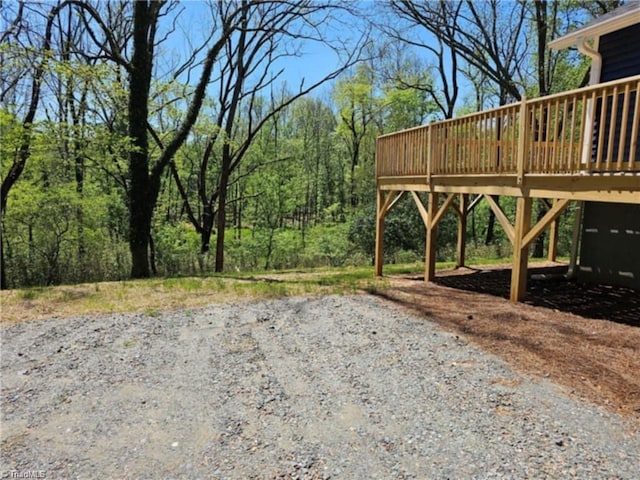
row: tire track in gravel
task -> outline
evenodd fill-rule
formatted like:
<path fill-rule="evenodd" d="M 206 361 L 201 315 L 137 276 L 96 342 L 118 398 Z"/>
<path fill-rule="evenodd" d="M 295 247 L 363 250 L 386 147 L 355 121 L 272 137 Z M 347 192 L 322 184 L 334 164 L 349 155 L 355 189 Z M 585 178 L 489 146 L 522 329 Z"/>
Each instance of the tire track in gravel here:
<path fill-rule="evenodd" d="M 295 302 L 276 317 L 252 330 L 265 357 L 266 365 L 281 389 L 289 411 L 294 412 L 289 428 L 276 422 L 272 427 L 283 432 L 282 446 L 291 448 L 297 444 L 304 444 L 316 463 L 323 465 L 330 459 L 343 458 L 357 458 L 366 447 L 361 438 L 366 432 L 366 425 L 369 421 L 367 409 L 363 407 L 357 385 L 352 381 L 354 377 L 347 374 L 351 367 L 353 360 L 346 361 L 351 352 L 346 352 L 341 348 L 342 337 L 346 334 L 344 326 L 339 324 L 331 313 L 331 308 L 337 308 L 330 300 L 321 303 L 310 301 Z M 366 471 L 384 472 L 384 466 L 378 457 L 368 456 Z M 354 464 L 343 464 L 331 473 L 337 475 L 347 466 L 353 475 L 358 475 L 358 466 Z M 353 347 L 360 349 L 367 347 L 368 341 L 358 339 Z"/>
<path fill-rule="evenodd" d="M 381 478 L 403 475 L 424 467 L 424 460 L 413 445 L 412 436 L 422 435 L 425 427 L 438 439 L 438 431 L 452 427 L 445 422 L 451 418 L 444 415 L 417 420 L 416 416 L 426 415 L 419 401 L 415 410 L 402 407 L 431 395 L 433 403 L 450 394 L 452 382 L 439 383 L 430 377 L 434 370 L 443 368 L 444 364 L 426 341 L 423 347 L 414 334 L 435 335 L 431 327 L 423 322 L 408 322 L 370 299 L 352 299 L 348 322 L 344 322 L 343 301 L 332 298 L 314 301 L 301 301 L 279 315 L 268 328 L 255 328 L 254 334 L 267 359 L 267 363 L 292 401 L 292 411 L 305 413 L 299 419 L 297 440 L 308 442 L 336 468 L 334 475 L 347 470 L 352 475 L 370 476 L 375 471 Z M 470 431 L 461 433 L 459 443 L 479 447 L 483 438 Z M 357 460 L 364 451 L 367 455 L 367 464 L 363 465 Z M 475 366 L 463 351 L 460 360 Z M 442 456 L 449 458 L 449 449 L 445 448 Z M 436 334 L 446 338 L 447 334 Z"/>

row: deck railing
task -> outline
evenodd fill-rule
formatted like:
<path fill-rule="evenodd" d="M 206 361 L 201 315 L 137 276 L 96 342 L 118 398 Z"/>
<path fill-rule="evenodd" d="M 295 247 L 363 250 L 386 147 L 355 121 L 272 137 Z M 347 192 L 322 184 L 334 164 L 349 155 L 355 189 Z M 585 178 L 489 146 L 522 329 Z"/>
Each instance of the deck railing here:
<path fill-rule="evenodd" d="M 377 137 L 376 173 L 378 177 L 424 177 L 428 179 L 433 175 L 515 175 L 521 178 L 531 173 L 543 175 L 618 172 L 636 172 L 640 170 L 639 148 L 640 124 L 640 75 L 633 77 L 521 102 L 494 109 Z"/>

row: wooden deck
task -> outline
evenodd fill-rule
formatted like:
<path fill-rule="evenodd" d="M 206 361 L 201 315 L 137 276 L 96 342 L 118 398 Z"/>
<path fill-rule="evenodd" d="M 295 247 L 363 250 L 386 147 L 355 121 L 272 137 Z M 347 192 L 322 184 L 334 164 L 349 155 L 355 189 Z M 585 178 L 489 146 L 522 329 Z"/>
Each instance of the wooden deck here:
<path fill-rule="evenodd" d="M 382 275 L 384 217 L 402 195 L 408 191 L 413 197 L 427 229 L 425 281 L 433 280 L 435 272 L 435 242 L 437 224 L 447 209 L 453 207 L 459 220 L 458 264 L 463 265 L 467 213 L 482 199 L 486 199 L 514 246 L 511 300 L 522 300 L 526 292 L 526 270 L 529 244 L 547 228 L 551 228 L 550 257 L 555 257 L 556 223 L 558 217 L 572 200 L 629 203 L 640 203 L 640 75 L 541 98 L 528 100 L 498 108 L 377 137 L 376 178 L 378 193 L 376 244 L 376 275 Z M 516 197 L 516 218 L 514 226 L 493 199 L 496 194 Z M 532 199 L 545 199 L 550 207 L 548 212 L 536 225 L 531 225 Z M 416 192 L 428 192 L 428 203 L 424 204 Z M 477 195 L 471 203 L 469 194 Z"/>

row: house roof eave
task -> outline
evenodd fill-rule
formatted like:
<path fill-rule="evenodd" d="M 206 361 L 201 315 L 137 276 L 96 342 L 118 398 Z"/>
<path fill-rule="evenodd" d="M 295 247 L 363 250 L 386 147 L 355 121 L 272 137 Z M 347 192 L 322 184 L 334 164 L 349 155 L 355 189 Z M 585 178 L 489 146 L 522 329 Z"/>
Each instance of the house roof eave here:
<path fill-rule="evenodd" d="M 583 27 L 563 36 L 553 40 L 548 44 L 549 48 L 558 50 L 570 47 L 577 44 L 581 40 L 593 39 L 614 31 L 619 30 L 640 22 L 640 1 L 632 0 L 630 2 L 600 17 L 595 19 Z"/>

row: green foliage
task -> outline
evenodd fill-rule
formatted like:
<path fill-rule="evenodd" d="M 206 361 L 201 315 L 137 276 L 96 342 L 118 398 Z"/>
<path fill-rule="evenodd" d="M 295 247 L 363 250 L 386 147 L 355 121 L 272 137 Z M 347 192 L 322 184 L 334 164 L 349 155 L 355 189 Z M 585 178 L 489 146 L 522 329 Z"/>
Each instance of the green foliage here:
<path fill-rule="evenodd" d="M 347 236 L 348 228 L 348 224 L 335 224 L 324 227 L 317 227 L 310 230 L 309 237 L 303 258 L 304 258 L 303 266 L 328 266 L 332 267 L 344 265 L 347 259 L 351 254 L 352 247 L 349 243 Z"/>
<path fill-rule="evenodd" d="M 198 263 L 199 236 L 190 225 L 183 223 L 174 224 L 165 223 L 157 225 L 153 233 L 155 241 L 156 254 L 157 260 L 157 266 L 159 273 L 169 276 L 184 274 L 195 274 L 199 272 Z"/>
<path fill-rule="evenodd" d="M 198 278 L 189 277 L 185 278 L 178 278 L 174 277 L 165 279 L 162 283 L 165 288 L 178 288 L 189 291 L 196 291 L 202 288 L 203 284 L 202 280 Z"/>
<path fill-rule="evenodd" d="M 13 286 L 41 285 L 124 278 L 128 265 L 123 228 L 114 228 L 123 221 L 114 219 L 109 210 L 123 210 L 121 199 L 109 192 L 108 182 L 102 184 L 89 178 L 86 167 L 80 160 L 94 153 L 87 142 L 76 143 L 77 149 L 72 155 L 68 148 L 76 138 L 94 134 L 94 130 L 71 127 L 65 123 L 48 122 L 33 124 L 30 159 L 20 181 L 14 186 L 8 199 L 7 210 L 2 219 L 4 264 L 9 284 Z M 0 117 L 3 134 L 2 151 L 3 171 L 11 160 L 20 137 L 19 127 L 5 111 Z M 83 183 L 78 183 L 78 173 L 82 173 Z"/>
<path fill-rule="evenodd" d="M 398 259 L 413 261 L 419 258 L 424 258 L 425 234 L 424 224 L 412 199 L 404 196 L 392 210 L 386 215 L 384 236 L 385 252 L 385 262 L 391 262 Z M 348 235 L 350 241 L 366 255 L 372 263 L 375 253 L 375 230 L 376 211 L 375 206 L 370 205 L 365 208 L 360 209 L 354 216 Z"/>

